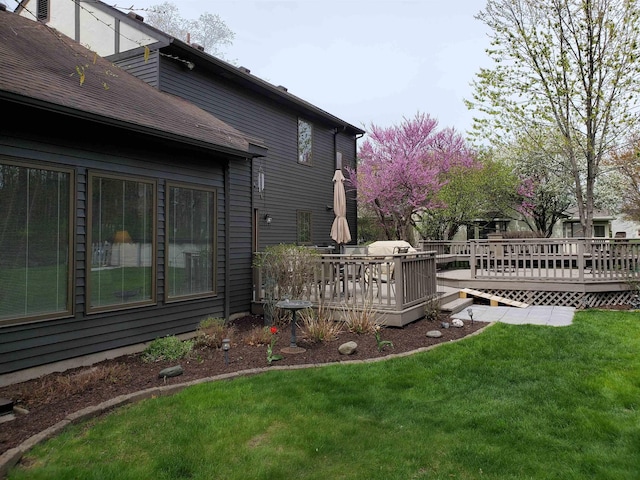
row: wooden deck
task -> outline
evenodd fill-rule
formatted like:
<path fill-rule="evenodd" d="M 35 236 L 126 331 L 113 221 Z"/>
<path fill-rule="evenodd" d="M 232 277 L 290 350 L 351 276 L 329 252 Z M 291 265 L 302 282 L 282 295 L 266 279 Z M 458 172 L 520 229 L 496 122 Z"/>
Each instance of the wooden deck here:
<path fill-rule="evenodd" d="M 640 243 L 632 240 L 606 239 L 520 239 L 512 240 L 456 242 L 450 246 L 442 241 L 434 245 L 438 263 L 442 269 L 438 272 L 438 284 L 456 288 L 471 288 L 536 305 L 574 306 L 578 308 L 593 307 L 610 304 L 627 304 L 635 301 L 640 283 Z M 467 264 L 467 268 L 451 270 L 442 267 L 461 261 Z"/>
<path fill-rule="evenodd" d="M 444 289 L 469 288 L 530 305 L 572 306 L 578 308 L 635 303 L 638 298 L 640 279 L 640 241 L 612 239 L 519 239 L 513 240 L 454 242 L 423 242 L 422 248 L 430 250 L 415 253 L 378 256 L 360 255 L 322 255 L 318 257 L 318 267 L 314 276 L 305 287 L 302 300 L 310 300 L 316 308 L 321 306 L 332 313 L 333 318 L 345 318 L 345 312 L 370 310 L 375 313 L 380 323 L 391 326 L 403 326 L 424 316 L 425 306 L 441 295 Z M 265 298 L 279 299 L 277 285 L 267 291 L 260 270 L 255 268 L 252 313 L 262 313 Z"/>
<path fill-rule="evenodd" d="M 321 255 L 318 259 L 318 267 L 313 279 L 308 280 L 302 300 L 310 300 L 316 308 L 320 306 L 332 313 L 333 318 L 345 318 L 347 312 L 369 310 L 373 312 L 381 324 L 392 326 L 403 326 L 424 316 L 425 303 L 437 297 L 435 252 L 419 252 L 407 254 L 396 254 L 380 256 L 356 255 Z M 266 299 L 279 299 L 278 288 L 275 284 L 267 291 L 261 272 L 256 268 L 253 308 L 252 313 L 262 313 Z"/>

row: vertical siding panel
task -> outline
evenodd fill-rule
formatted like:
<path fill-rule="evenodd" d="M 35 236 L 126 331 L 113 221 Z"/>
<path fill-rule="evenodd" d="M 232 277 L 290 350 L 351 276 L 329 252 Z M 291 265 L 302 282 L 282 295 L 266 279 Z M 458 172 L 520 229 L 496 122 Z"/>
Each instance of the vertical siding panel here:
<path fill-rule="evenodd" d="M 249 312 L 252 292 L 252 219 L 251 196 L 251 177 L 250 160 L 243 162 L 232 162 L 229 167 L 230 193 L 229 203 L 231 224 L 229 225 L 230 259 L 229 283 L 226 287 L 230 298 L 230 313 Z"/>

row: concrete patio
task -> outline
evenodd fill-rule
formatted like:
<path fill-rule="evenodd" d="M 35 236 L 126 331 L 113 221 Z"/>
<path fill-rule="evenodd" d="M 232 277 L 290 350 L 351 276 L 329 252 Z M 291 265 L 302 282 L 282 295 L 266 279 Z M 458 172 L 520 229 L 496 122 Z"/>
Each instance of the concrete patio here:
<path fill-rule="evenodd" d="M 526 308 L 521 308 L 501 306 L 475 305 L 475 304 L 468 308 L 473 311 L 473 320 L 480 322 L 498 322 L 519 325 L 529 324 L 559 327 L 567 326 L 571 325 L 574 315 L 576 309 L 574 307 L 560 306 L 530 306 Z M 468 313 L 468 309 L 465 309 L 450 316 L 456 318 L 466 321 L 472 319 Z"/>

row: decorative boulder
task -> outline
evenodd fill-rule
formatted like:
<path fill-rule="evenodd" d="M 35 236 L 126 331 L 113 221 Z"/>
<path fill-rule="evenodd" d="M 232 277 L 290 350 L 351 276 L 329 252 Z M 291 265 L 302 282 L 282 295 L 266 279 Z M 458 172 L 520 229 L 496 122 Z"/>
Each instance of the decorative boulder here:
<path fill-rule="evenodd" d="M 340 354 L 345 355 L 349 355 L 354 354 L 357 348 L 357 343 L 352 341 L 343 344 L 339 346 L 338 350 Z"/>
<path fill-rule="evenodd" d="M 436 330 L 431 330 L 433 331 L 428 331 L 426 334 L 427 337 L 434 338 L 438 338 L 442 336 L 442 334 L 440 331 Z"/>
<path fill-rule="evenodd" d="M 463 321 L 459 319 L 455 319 L 450 323 L 455 327 L 463 327 L 464 325 Z"/>
<path fill-rule="evenodd" d="M 173 377 L 178 376 L 183 374 L 183 369 L 179 364 L 178 366 L 170 367 L 164 369 L 159 372 L 158 377 L 161 378 Z"/>

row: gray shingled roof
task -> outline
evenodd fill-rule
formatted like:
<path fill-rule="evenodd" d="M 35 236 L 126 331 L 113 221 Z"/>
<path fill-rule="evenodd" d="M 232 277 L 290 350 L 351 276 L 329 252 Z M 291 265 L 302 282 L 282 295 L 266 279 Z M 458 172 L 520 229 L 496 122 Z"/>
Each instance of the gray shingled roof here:
<path fill-rule="evenodd" d="M 259 141 L 253 140 L 205 111 L 182 99 L 159 91 L 95 54 L 71 39 L 41 23 L 30 20 L 10 12 L 0 11 L 0 98 L 33 105 L 52 110 L 153 135 L 238 155 L 249 152 L 249 142 L 262 147 Z M 84 83 L 80 82 L 80 72 L 84 72 Z"/>

